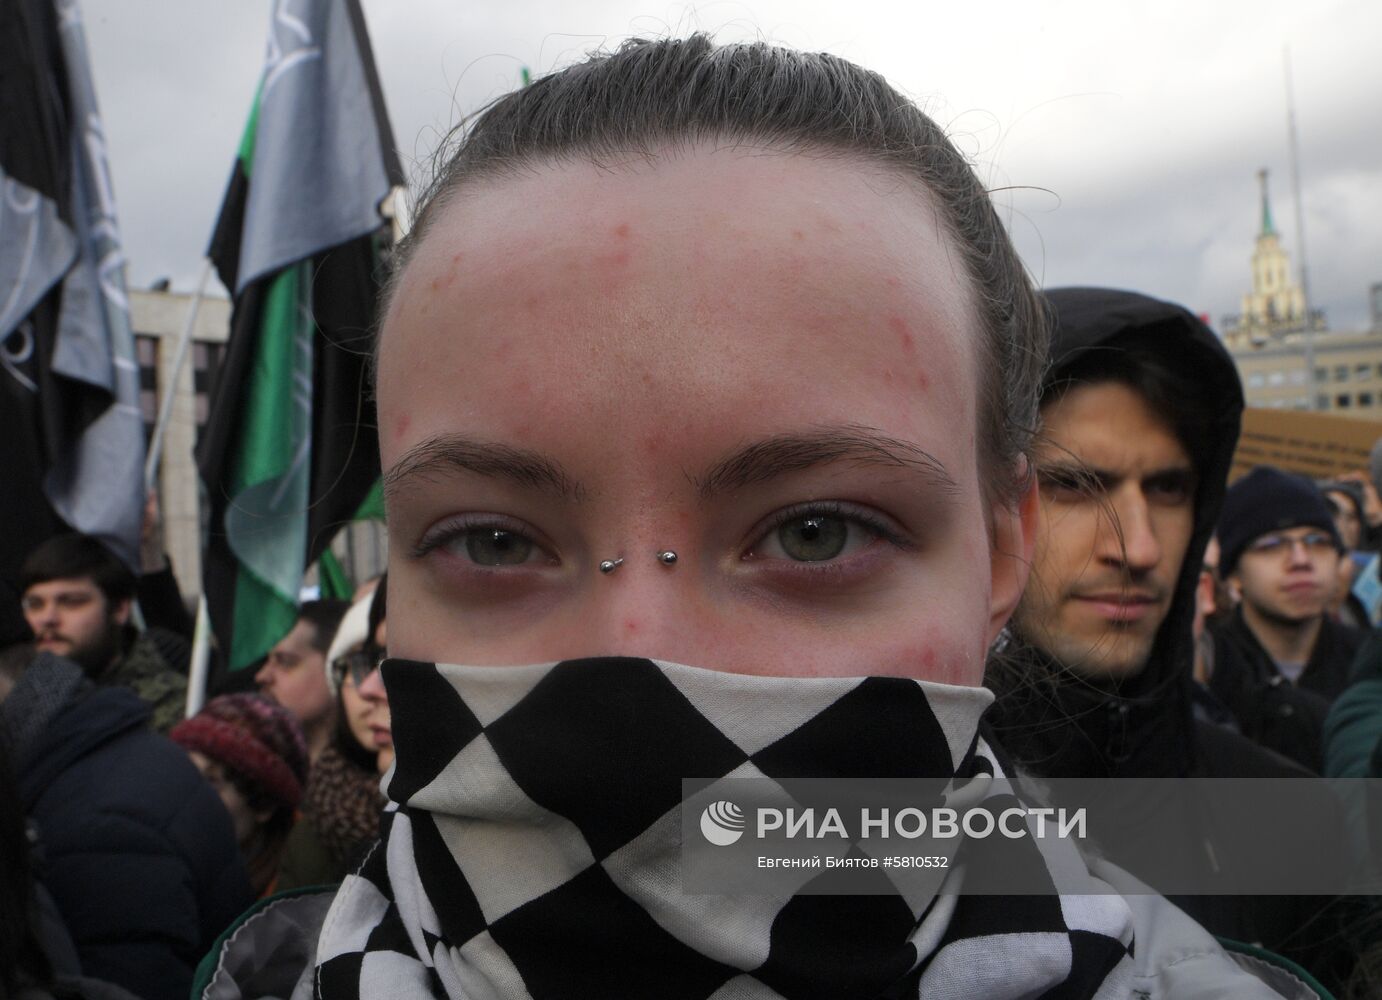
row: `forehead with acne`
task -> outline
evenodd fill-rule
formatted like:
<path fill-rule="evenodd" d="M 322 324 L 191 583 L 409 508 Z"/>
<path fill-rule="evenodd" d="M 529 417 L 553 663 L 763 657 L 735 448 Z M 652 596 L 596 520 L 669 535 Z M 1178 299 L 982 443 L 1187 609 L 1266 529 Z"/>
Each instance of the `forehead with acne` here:
<path fill-rule="evenodd" d="M 871 375 L 892 394 L 921 393 L 967 416 L 971 445 L 975 402 L 977 322 L 969 280 L 926 190 L 901 174 L 852 157 L 796 155 L 777 151 L 696 147 L 629 164 L 540 163 L 513 175 L 475 177 L 450 194 L 399 279 L 383 327 L 379 371 L 381 443 L 386 465 L 410 444 L 439 431 L 413 391 L 419 379 L 484 365 L 489 378 L 508 379 L 508 362 L 521 353 L 525 362 L 506 387 L 540 408 L 572 392 L 570 361 L 576 356 L 598 358 L 602 393 L 609 399 L 656 393 L 666 402 L 713 409 L 726 401 L 706 398 L 731 380 L 680 381 L 671 376 L 684 364 L 704 368 L 694 332 L 736 323 L 754 329 L 754 359 L 772 351 L 792 353 L 817 334 L 838 334 L 835 350 L 860 354 L 872 361 Z M 752 406 L 754 394 L 784 390 L 771 371 L 755 371 L 742 401 Z M 819 398 L 850 394 L 831 377 L 832 359 L 822 356 L 822 378 L 809 389 Z M 728 372 L 740 354 L 734 342 L 719 342 L 719 363 Z"/>

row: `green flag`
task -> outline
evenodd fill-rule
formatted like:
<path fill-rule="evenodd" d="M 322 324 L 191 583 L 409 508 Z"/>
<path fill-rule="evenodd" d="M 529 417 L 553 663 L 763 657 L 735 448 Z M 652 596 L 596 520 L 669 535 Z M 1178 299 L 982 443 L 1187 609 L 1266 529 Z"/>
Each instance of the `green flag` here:
<path fill-rule="evenodd" d="M 266 64 L 208 253 L 233 297 L 232 329 L 206 429 L 198 444 L 198 461 L 210 510 L 203 583 L 213 623 L 232 671 L 255 663 L 293 626 L 304 570 L 322 554 L 340 526 L 351 519 L 380 477 L 373 405 L 367 397 L 365 366 L 381 277 L 377 260 L 388 233 L 378 207 L 401 176 L 358 1 L 313 0 L 289 17 L 273 16 Z"/>

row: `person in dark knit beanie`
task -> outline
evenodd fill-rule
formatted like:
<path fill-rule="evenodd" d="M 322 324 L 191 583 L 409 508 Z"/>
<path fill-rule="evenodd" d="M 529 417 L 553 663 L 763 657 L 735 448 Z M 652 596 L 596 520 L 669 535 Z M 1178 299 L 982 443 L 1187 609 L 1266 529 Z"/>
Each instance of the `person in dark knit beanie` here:
<path fill-rule="evenodd" d="M 1242 596 L 1239 606 L 1229 618 L 1214 629 L 1215 665 L 1209 688 L 1231 709 L 1245 735 L 1317 772 L 1323 767 L 1320 751 L 1324 719 L 1330 702 L 1346 687 L 1349 668 L 1364 636 L 1360 630 L 1335 622 L 1326 613 L 1338 586 L 1341 543 L 1329 504 L 1311 479 L 1261 466 L 1230 486 L 1219 521 L 1220 568 L 1226 582 Z"/>
<path fill-rule="evenodd" d="M 238 840 L 256 893 L 264 896 L 269 891 L 306 782 L 309 764 L 306 742 L 299 723 L 289 711 L 253 694 L 231 694 L 212 699 L 197 715 L 176 725 L 169 737 L 183 747 L 221 797 L 233 819 Z"/>
<path fill-rule="evenodd" d="M 1233 573 L 1244 550 L 1258 538 L 1276 532 L 1299 527 L 1315 527 L 1331 536 L 1336 550 L 1342 549 L 1330 506 L 1320 489 L 1310 479 L 1267 466 L 1261 466 L 1234 482 L 1227 492 L 1219 521 L 1220 569 L 1225 576 Z"/>

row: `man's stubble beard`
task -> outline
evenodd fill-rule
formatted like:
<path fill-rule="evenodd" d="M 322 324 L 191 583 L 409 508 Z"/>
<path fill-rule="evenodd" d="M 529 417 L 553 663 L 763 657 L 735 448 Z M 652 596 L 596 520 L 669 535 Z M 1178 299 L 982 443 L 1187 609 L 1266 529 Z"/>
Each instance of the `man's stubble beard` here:
<path fill-rule="evenodd" d="M 1100 635 L 1089 638 L 1078 637 L 1053 626 L 1051 621 L 1036 620 L 1031 608 L 1021 605 L 1013 618 L 1012 631 L 1020 640 L 1051 657 L 1066 672 L 1089 681 L 1124 680 L 1137 676 L 1145 669 L 1166 616 L 1159 616 L 1155 631 L 1146 637 L 1126 632 L 1121 634 L 1114 626 L 1103 630 Z"/>
<path fill-rule="evenodd" d="M 109 621 L 102 635 L 85 646 L 74 647 L 67 657 L 79 665 L 89 679 L 98 680 L 104 674 L 121 651 L 123 627 L 114 621 Z"/>

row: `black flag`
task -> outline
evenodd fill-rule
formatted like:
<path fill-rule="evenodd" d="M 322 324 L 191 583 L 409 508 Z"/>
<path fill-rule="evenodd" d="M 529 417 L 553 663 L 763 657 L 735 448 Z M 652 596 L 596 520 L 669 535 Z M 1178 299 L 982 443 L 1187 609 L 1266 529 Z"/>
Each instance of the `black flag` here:
<path fill-rule="evenodd" d="M 138 404 L 138 377 L 102 125 L 96 106 L 80 16 L 73 0 L 13 0 L 0 6 L 0 429 L 0 519 L 0 615 L 17 615 L 16 575 L 19 563 L 36 544 L 57 531 L 75 529 L 95 536 L 133 567 L 136 562 L 143 497 L 144 435 Z"/>
<path fill-rule="evenodd" d="M 402 179 L 361 13 L 356 0 L 274 3 L 266 65 L 208 253 L 234 300 L 231 336 L 197 457 L 210 504 L 210 536 L 204 561 L 204 588 L 214 626 L 232 671 L 253 664 L 293 625 L 303 573 L 354 515 L 380 475 L 374 409 L 365 378 L 380 280 L 380 254 L 389 238 L 379 204 Z"/>

